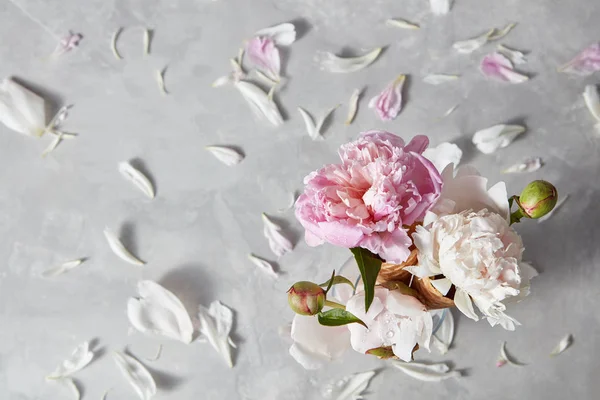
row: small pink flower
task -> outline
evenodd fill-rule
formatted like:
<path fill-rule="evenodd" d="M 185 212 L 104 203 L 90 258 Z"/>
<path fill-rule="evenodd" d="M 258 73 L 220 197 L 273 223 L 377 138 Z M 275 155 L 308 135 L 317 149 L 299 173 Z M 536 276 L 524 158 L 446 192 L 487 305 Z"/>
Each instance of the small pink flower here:
<path fill-rule="evenodd" d="M 484 76 L 512 83 L 521 83 L 526 81 L 529 79 L 527 76 L 514 71 L 512 63 L 507 57 L 499 53 L 495 52 L 484 57 L 479 68 Z"/>
<path fill-rule="evenodd" d="M 572 73 L 585 76 L 600 70 L 600 43 L 595 43 L 586 48 L 582 51 L 571 61 L 558 70 L 562 72 Z"/>
<path fill-rule="evenodd" d="M 379 95 L 372 98 L 369 103 L 369 108 L 374 108 L 382 121 L 390 121 L 396 118 L 402 108 L 402 89 L 406 78 L 405 75 L 400 75 L 383 90 Z"/>
<path fill-rule="evenodd" d="M 440 175 L 433 164 L 420 154 L 428 147 L 428 137 L 416 136 L 406 145 L 400 137 L 387 132 L 370 131 L 363 134 L 356 141 L 341 145 L 339 152 L 342 164 L 332 164 L 310 174 L 305 179 L 305 190 L 296 203 L 296 216 L 305 229 L 305 238 L 308 245 L 315 246 L 326 242 L 346 248 L 363 247 L 391 262 L 401 263 L 407 259 L 412 242 L 405 227 L 421 220 L 440 194 L 442 183 Z"/>
<path fill-rule="evenodd" d="M 249 41 L 246 46 L 246 54 L 250 62 L 266 74 L 269 78 L 277 81 L 280 77 L 280 58 L 279 51 L 275 45 L 275 42 L 270 37 L 255 37 Z"/>

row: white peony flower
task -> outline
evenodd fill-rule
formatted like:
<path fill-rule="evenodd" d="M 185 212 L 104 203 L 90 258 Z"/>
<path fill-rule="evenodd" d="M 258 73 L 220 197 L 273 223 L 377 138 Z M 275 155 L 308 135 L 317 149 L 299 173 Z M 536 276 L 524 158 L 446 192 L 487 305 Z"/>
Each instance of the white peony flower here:
<path fill-rule="evenodd" d="M 364 292 L 359 292 L 348 301 L 346 309 L 367 324 L 368 328 L 356 323 L 347 325 L 350 332 L 351 345 L 356 352 L 364 353 L 375 348 L 391 346 L 394 354 L 401 359 L 407 362 L 411 362 L 413 350 L 416 344 L 428 350 L 431 338 L 433 325 L 431 315 L 421 303 L 415 297 L 403 294 L 396 290 L 392 291 L 385 288 L 376 288 L 374 300 L 366 314 L 365 311 L 365 297 Z"/>

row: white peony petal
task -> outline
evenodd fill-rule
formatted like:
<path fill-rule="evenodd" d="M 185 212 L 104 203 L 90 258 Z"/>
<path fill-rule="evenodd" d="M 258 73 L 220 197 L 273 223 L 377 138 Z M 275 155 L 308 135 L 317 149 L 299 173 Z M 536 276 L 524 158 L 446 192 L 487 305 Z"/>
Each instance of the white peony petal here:
<path fill-rule="evenodd" d="M 458 104 L 456 105 L 455 105 L 450 108 L 443 114 L 441 118 L 443 118 L 447 117 L 455 111 L 459 106 Z"/>
<path fill-rule="evenodd" d="M 436 15 L 443 15 L 448 14 L 451 8 L 452 4 L 452 0 L 429 0 L 431 12 Z"/>
<path fill-rule="evenodd" d="M 560 354 L 566 350 L 572 343 L 573 342 L 573 338 L 571 334 L 569 334 L 564 337 L 561 340 L 553 350 L 550 354 L 552 356 L 556 356 Z"/>
<path fill-rule="evenodd" d="M 235 86 L 240 92 L 249 105 L 252 110 L 259 118 L 263 118 L 275 126 L 279 126 L 283 124 L 283 118 L 277 106 L 270 95 L 266 93 L 259 87 L 249 82 L 240 80 L 241 81 L 235 82 Z"/>
<path fill-rule="evenodd" d="M 160 91 L 162 95 L 166 95 L 170 93 L 166 90 L 164 79 L 164 75 L 166 71 L 167 67 L 162 68 L 164 69 L 158 70 L 157 70 L 155 74 L 157 82 L 159 87 L 159 91 Z"/>
<path fill-rule="evenodd" d="M 233 166 L 238 164 L 244 159 L 244 155 L 234 149 L 228 147 L 222 146 L 208 146 L 204 148 L 215 156 L 221 162 L 228 166 Z"/>
<path fill-rule="evenodd" d="M 501 30 L 497 31 L 497 33 L 494 29 L 494 33 L 488 37 L 488 41 L 498 40 L 503 38 L 518 24 L 514 23 L 509 23 L 508 25 Z"/>
<path fill-rule="evenodd" d="M 118 368 L 126 379 L 131 385 L 141 400 L 150 400 L 157 392 L 156 384 L 152 376 L 142 363 L 133 357 L 123 353 L 113 352 L 113 358 L 116 363 Z"/>
<path fill-rule="evenodd" d="M 557 203 L 553 209 L 547 214 L 537 220 L 539 224 L 540 223 L 543 222 L 551 218 L 563 205 L 568 199 L 570 194 L 566 194 L 566 195 L 559 199 Z"/>
<path fill-rule="evenodd" d="M 53 373 L 45 378 L 49 380 L 57 380 L 69 376 L 82 369 L 91 362 L 94 356 L 93 352 L 89 350 L 89 343 L 86 341 L 75 348 L 70 357 L 59 364 Z"/>
<path fill-rule="evenodd" d="M 64 386 L 71 392 L 73 399 L 78 400 L 80 400 L 81 394 L 80 396 L 80 391 L 73 379 L 69 378 L 63 378 L 65 379 L 60 379 L 58 382 Z"/>
<path fill-rule="evenodd" d="M 152 29 L 144 28 L 143 37 L 143 49 L 144 55 L 146 55 L 150 54 L 150 45 L 152 33 Z"/>
<path fill-rule="evenodd" d="M 496 125 L 479 131 L 475 133 L 472 139 L 473 144 L 478 148 L 478 150 L 485 154 L 490 154 L 501 148 L 507 147 L 516 137 L 525 132 L 526 128 L 520 125 L 506 125 L 502 124 L 500 125 Z"/>
<path fill-rule="evenodd" d="M 108 243 L 113 253 L 123 260 L 133 265 L 142 266 L 146 264 L 145 262 L 139 259 L 130 253 L 130 251 L 126 248 L 118 237 L 113 231 L 106 227 L 103 232 Z"/>
<path fill-rule="evenodd" d="M 466 40 L 457 42 L 453 44 L 453 48 L 459 52 L 463 54 L 467 54 L 471 53 L 481 47 L 488 42 L 490 36 L 495 32 L 493 28 L 486 33 L 471 39 Z"/>
<path fill-rule="evenodd" d="M 366 67 L 375 61 L 383 50 L 383 48 L 377 48 L 361 56 L 355 57 L 340 57 L 328 52 L 324 53 L 324 58 L 321 62 L 321 68 L 329 72 L 336 73 L 346 73 L 358 71 Z"/>
<path fill-rule="evenodd" d="M 392 361 L 392 365 L 411 377 L 422 381 L 431 382 L 437 382 L 451 378 L 461 377 L 461 373 L 458 371 L 450 371 L 450 368 L 445 363 L 431 364 L 426 364 L 415 362 Z"/>
<path fill-rule="evenodd" d="M 444 279 L 438 279 L 432 280 L 430 281 L 433 287 L 444 296 L 448 293 L 452 286 L 452 282 L 448 279 L 446 278 L 442 278 Z"/>
<path fill-rule="evenodd" d="M 460 76 L 456 75 L 442 74 L 430 74 L 426 76 L 425 76 L 423 80 L 423 82 L 434 85 L 437 85 L 449 82 L 458 80 Z"/>
<path fill-rule="evenodd" d="M 46 123 L 45 100 L 41 97 L 9 78 L 10 79 L 3 79 L 0 83 L 0 121 L 10 129 L 22 134 L 39 137 L 43 135 L 46 131 Z"/>
<path fill-rule="evenodd" d="M 416 30 L 420 29 L 420 25 L 401 19 L 398 18 L 394 19 L 389 19 L 385 21 L 386 25 L 402 29 L 412 30 Z"/>
<path fill-rule="evenodd" d="M 49 269 L 43 272 L 42 276 L 47 278 L 57 276 L 69 271 L 77 267 L 87 260 L 85 258 L 68 261 L 58 266 Z"/>
<path fill-rule="evenodd" d="M 443 355 L 447 353 L 453 341 L 455 328 L 454 325 L 454 318 L 452 313 L 448 309 L 445 314 L 442 322 L 436 333 L 432 337 L 432 343 L 435 348 Z"/>
<path fill-rule="evenodd" d="M 584 100 L 587 107 L 589 111 L 596 120 L 600 122 L 600 95 L 596 86 L 597 85 L 587 85 L 583 94 Z"/>
<path fill-rule="evenodd" d="M 503 170 L 502 173 L 524 173 L 533 172 L 539 170 L 543 165 L 542 159 L 539 157 L 534 157 L 532 158 L 528 158 L 509 167 Z"/>
<path fill-rule="evenodd" d="M 515 64 L 522 64 L 526 63 L 526 59 L 524 53 L 520 51 L 509 48 L 501 44 L 500 43 L 497 47 L 497 51 L 502 54 Z"/>
<path fill-rule="evenodd" d="M 326 398 L 334 400 L 356 400 L 364 398 L 361 395 L 367 388 L 371 379 L 376 373 L 376 371 L 365 371 L 367 372 L 358 373 L 347 376 L 335 382 L 329 383 L 324 389 L 323 393 Z"/>
<path fill-rule="evenodd" d="M 267 215 L 263 213 L 262 218 L 264 227 L 263 232 L 266 239 L 268 240 L 270 248 L 277 257 L 280 257 L 289 252 L 293 251 L 293 245 L 287 238 L 282 235 L 281 231 L 281 227 L 270 220 Z"/>
<path fill-rule="evenodd" d="M 124 29 L 120 27 L 112 34 L 111 38 L 111 42 L 110 44 L 111 50 L 114 56 L 117 60 L 122 60 L 123 58 L 118 51 L 117 45 L 117 41 L 119 37 L 123 30 Z"/>
<path fill-rule="evenodd" d="M 252 254 L 249 254 L 248 259 L 249 257 L 250 261 L 262 271 L 273 278 L 277 279 L 279 276 L 275 270 L 272 264 L 266 260 L 263 259 Z"/>
<path fill-rule="evenodd" d="M 322 136 L 316 130 L 316 126 L 313 118 L 307 111 L 300 107 L 298 107 L 298 110 L 303 120 L 308 134 L 311 139 L 316 140 L 320 138 L 322 139 Z"/>
<path fill-rule="evenodd" d="M 155 194 L 154 188 L 150 181 L 142 172 L 135 168 L 128 162 L 121 162 L 118 166 L 119 171 L 122 175 L 124 177 L 140 190 L 148 197 L 152 199 L 154 198 Z"/>
<path fill-rule="evenodd" d="M 272 38 L 274 42 L 278 45 L 284 46 L 288 46 L 292 44 L 296 39 L 296 35 L 295 26 L 291 23 L 284 23 L 271 27 L 262 29 L 256 32 L 254 36 L 267 36 Z"/>
<path fill-rule="evenodd" d="M 346 125 L 350 125 L 353 121 L 356 115 L 358 108 L 358 104 L 362 90 L 360 89 L 355 89 L 352 94 L 349 101 L 347 118 L 345 122 Z"/>
<path fill-rule="evenodd" d="M 426 158 L 433 163 L 437 170 L 441 173 L 447 165 L 452 164 L 457 167 L 462 157 L 462 151 L 456 144 L 445 142 L 435 147 L 428 148 L 421 154 Z"/>
<path fill-rule="evenodd" d="M 213 301 L 208 310 L 204 307 L 200 305 L 199 310 L 200 329 L 202 334 L 207 338 L 209 342 L 218 353 L 221 354 L 228 366 L 232 369 L 233 365 L 230 346 L 234 345 L 229 336 L 233 322 L 233 311 L 218 301 Z"/>
<path fill-rule="evenodd" d="M 133 327 L 144 334 L 162 336 L 188 343 L 192 342 L 192 337 L 194 330 L 190 317 L 181 301 L 171 292 L 155 282 L 147 280 L 138 283 L 138 298 L 129 298 L 127 306 L 127 312 L 128 318 Z"/>
<path fill-rule="evenodd" d="M 464 315 L 478 322 L 479 318 L 474 310 L 472 301 L 469 295 L 464 291 L 458 288 L 456 288 L 454 299 L 455 305 Z"/>
<path fill-rule="evenodd" d="M 230 75 L 226 75 L 218 78 L 210 85 L 215 88 L 218 87 L 224 86 L 230 83 L 232 83 L 232 79 Z"/>
<path fill-rule="evenodd" d="M 507 354 L 506 349 L 506 342 L 504 341 L 501 346 L 500 351 L 500 355 L 497 364 L 497 366 L 501 366 L 507 363 L 508 364 L 517 367 L 522 367 L 527 365 L 528 364 L 521 363 L 515 360 Z"/>

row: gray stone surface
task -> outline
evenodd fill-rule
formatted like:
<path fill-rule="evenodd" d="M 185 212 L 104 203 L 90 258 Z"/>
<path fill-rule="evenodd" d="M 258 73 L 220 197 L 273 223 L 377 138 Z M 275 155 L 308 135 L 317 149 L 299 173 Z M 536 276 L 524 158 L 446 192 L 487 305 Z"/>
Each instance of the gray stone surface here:
<path fill-rule="evenodd" d="M 79 342 L 96 338 L 103 355 L 76 376 L 86 399 L 97 399 L 110 387 L 109 399 L 135 398 L 110 359 L 110 352 L 128 346 L 135 355 L 152 357 L 159 342 L 129 332 L 125 306 L 139 279 L 155 279 L 180 295 L 191 308 L 218 299 L 236 310 L 235 335 L 240 347 L 231 371 L 208 345 L 165 342 L 161 360 L 147 363 L 161 387 L 155 399 L 320 399 L 318 386 L 347 374 L 375 368 L 379 371 L 368 391 L 367 399 L 598 399 L 599 381 L 600 320 L 597 310 L 600 286 L 598 234 L 599 140 L 581 96 L 585 84 L 600 82 L 600 77 L 579 78 L 558 74 L 555 68 L 600 37 L 600 7 L 595 0 L 545 1 L 496 1 L 458 0 L 448 17 L 432 17 L 425 0 L 216 0 L 86 0 L 13 0 L 0 3 L 0 76 L 18 76 L 56 102 L 75 104 L 65 128 L 80 133 L 79 139 L 64 143 L 46 159 L 39 157 L 47 139 L 33 140 L 0 127 L 0 272 L 0 398 L 12 400 L 50 400 L 71 398 L 58 387 L 44 382 L 44 378 Z M 383 128 L 408 138 L 418 133 L 430 135 L 433 144 L 452 139 L 464 149 L 465 157 L 493 181 L 504 179 L 514 194 L 530 179 L 543 178 L 555 182 L 562 194 L 572 194 L 564 208 L 542 226 L 530 221 L 518 226 L 527 246 L 526 257 L 543 273 L 533 283 L 533 296 L 508 311 L 524 324 L 513 333 L 459 317 L 455 345 L 446 357 L 418 353 L 423 359 L 448 360 L 467 373 L 465 378 L 437 383 L 417 382 L 379 361 L 352 352 L 318 372 L 305 372 L 287 353 L 289 343 L 279 337 L 278 328 L 293 318 L 285 300 L 285 291 L 295 279 L 323 279 L 346 260 L 349 252 L 329 246 L 307 248 L 292 212 L 278 213 L 308 172 L 336 159 L 335 149 L 364 130 Z M 303 34 L 285 54 L 285 74 L 290 79 L 278 97 L 289 121 L 278 130 L 256 120 L 233 88 L 211 89 L 211 81 L 229 70 L 228 58 L 235 55 L 242 40 L 260 28 L 292 19 Z M 451 44 L 514 21 L 520 25 L 502 42 L 531 52 L 522 69 L 534 78 L 522 85 L 508 85 L 487 81 L 477 70 L 479 60 L 493 45 L 467 56 L 452 52 Z M 264 211 L 283 223 L 298 245 L 278 262 L 284 274 L 276 283 L 255 270 L 245 257 L 249 251 L 273 259 L 263 235 L 260 215 Z M 345 103 L 355 87 L 367 87 L 355 125 L 344 127 L 345 107 L 338 111 L 323 143 L 307 138 L 297 105 L 317 113 L 337 103 Z M 335 76 L 318 70 L 317 51 L 363 50 L 387 44 L 386 52 L 371 68 L 351 74 Z M 410 74 L 405 111 L 392 123 L 381 123 L 365 103 L 398 73 Z M 476 153 L 468 140 L 474 131 L 506 121 L 521 121 L 530 129 L 510 147 L 488 156 Z M 118 175 L 117 162 L 140 158 L 157 184 L 158 198 L 149 202 Z M 105 225 L 121 231 L 147 265 L 141 268 L 127 265 L 110 252 L 101 233 Z M 126 30 L 118 43 L 125 60 L 115 61 L 108 46 L 111 34 L 119 26 L 148 26 L 156 29 L 150 56 L 142 57 L 142 31 Z M 202 148 L 212 143 L 242 147 L 247 157 L 239 167 L 226 168 Z M 79 49 L 54 62 L 45 59 L 68 28 L 86 35 Z M 528 156 L 543 156 L 545 168 L 528 175 L 500 176 L 500 170 Z M 91 259 L 78 270 L 51 280 L 40 279 L 39 272 L 59 262 L 85 256 Z M 507 340 L 510 352 L 529 365 L 523 368 L 494 367 L 501 341 Z M 437 87 L 422 84 L 422 77 L 429 72 L 459 73 L 460 81 Z M 421 31 L 392 30 L 381 23 L 391 16 L 421 22 Z M 570 331 L 576 339 L 573 347 L 557 359 L 547 356 L 561 337 Z M 153 74 L 165 65 L 168 96 L 160 96 Z M 449 118 L 438 118 L 455 103 L 461 105 Z"/>

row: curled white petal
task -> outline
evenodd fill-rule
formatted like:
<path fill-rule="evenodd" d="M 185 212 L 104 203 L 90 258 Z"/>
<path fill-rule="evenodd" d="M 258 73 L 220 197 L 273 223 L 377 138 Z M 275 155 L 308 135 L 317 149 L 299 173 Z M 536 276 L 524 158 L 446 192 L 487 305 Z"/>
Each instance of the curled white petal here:
<path fill-rule="evenodd" d="M 474 320 L 478 322 L 479 318 L 474 310 L 472 301 L 469 295 L 464 291 L 458 288 L 457 287 L 455 294 L 454 301 L 457 308 L 465 315 Z"/>
<path fill-rule="evenodd" d="M 152 34 L 152 30 L 147 28 L 144 28 L 143 39 L 143 47 L 144 55 L 148 55 L 150 52 L 150 43 Z"/>
<path fill-rule="evenodd" d="M 431 147 L 427 149 L 421 154 L 426 158 L 432 162 L 436 168 L 441 173 L 447 165 L 452 164 L 457 167 L 462 157 L 462 150 L 455 144 L 447 142 L 444 142 L 435 147 Z"/>
<path fill-rule="evenodd" d="M 118 237 L 113 231 L 108 228 L 105 228 L 104 233 L 106 239 L 111 249 L 118 257 L 127 262 L 134 265 L 140 266 L 145 265 L 145 262 L 132 255 L 130 251 L 126 248 Z"/>
<path fill-rule="evenodd" d="M 94 357 L 94 353 L 89 350 L 89 343 L 86 341 L 76 347 L 70 356 L 59 364 L 53 373 L 45 378 L 49 380 L 55 380 L 62 379 L 69 376 L 82 369 L 90 363 Z"/>
<path fill-rule="evenodd" d="M 448 379 L 461 377 L 461 373 L 455 370 L 451 372 L 449 367 L 445 363 L 433 364 L 426 364 L 414 362 L 392 361 L 392 365 L 409 376 L 422 381 L 431 382 L 437 382 Z"/>
<path fill-rule="evenodd" d="M 316 123 L 311 115 L 307 111 L 300 107 L 298 107 L 298 110 L 301 115 L 305 125 L 308 134 L 311 139 L 315 140 L 319 140 L 323 139 L 321 130 L 325 122 L 329 117 L 339 106 L 339 104 L 328 110 L 318 119 Z"/>
<path fill-rule="evenodd" d="M 473 144 L 483 153 L 490 154 L 501 148 L 507 147 L 516 137 L 525 132 L 526 128 L 520 125 L 508 125 L 500 124 L 479 131 L 475 133 L 472 139 Z"/>
<path fill-rule="evenodd" d="M 594 118 L 598 121 L 600 121 L 600 95 L 598 89 L 596 85 L 586 85 L 583 95 L 585 103 L 589 111 Z"/>
<path fill-rule="evenodd" d="M 121 162 L 118 166 L 119 171 L 124 178 L 125 178 L 141 191 L 148 197 L 152 199 L 155 197 L 155 191 L 153 186 L 149 179 L 140 171 L 127 162 Z"/>
<path fill-rule="evenodd" d="M 421 29 L 419 25 L 415 23 L 407 21 L 403 19 L 395 18 L 397 19 L 390 19 L 386 20 L 386 25 L 402 29 L 412 30 L 416 30 Z"/>
<path fill-rule="evenodd" d="M 87 259 L 83 258 L 74 260 L 68 261 L 60 265 L 51 268 L 43 272 L 42 275 L 44 277 L 52 277 L 60 275 L 73 269 L 77 267 L 83 263 Z"/>
<path fill-rule="evenodd" d="M 504 341 L 501 346 L 500 351 L 499 361 L 503 361 L 513 366 L 520 367 L 527 365 L 527 364 L 522 363 L 515 360 L 510 356 L 508 354 L 506 351 L 506 341 Z"/>
<path fill-rule="evenodd" d="M 541 168 L 543 165 L 542 159 L 539 157 L 531 157 L 533 158 L 528 158 L 513 165 L 503 170 L 502 173 L 524 173 L 533 172 Z"/>
<path fill-rule="evenodd" d="M 358 110 L 358 104 L 360 97 L 361 93 L 361 89 L 355 89 L 352 94 L 349 100 L 348 111 L 347 118 L 345 122 L 346 125 L 350 125 L 353 121 L 355 117 Z"/>
<path fill-rule="evenodd" d="M 117 41 L 119 37 L 123 30 L 123 28 L 118 28 L 113 34 L 111 38 L 111 50 L 114 56 L 117 60 L 122 60 L 123 58 L 118 51 L 117 46 Z"/>
<path fill-rule="evenodd" d="M 277 279 L 279 276 L 275 270 L 272 264 L 266 260 L 263 259 L 252 254 L 248 254 L 250 255 L 248 257 L 250 261 L 262 271 L 273 278 Z"/>
<path fill-rule="evenodd" d="M 571 334 L 568 334 L 560 340 L 560 341 L 550 354 L 551 356 L 555 356 L 560 354 L 566 350 L 572 343 L 573 342 L 573 338 Z"/>
<path fill-rule="evenodd" d="M 277 106 L 269 94 L 265 93 L 261 88 L 247 81 L 237 81 L 235 86 L 240 92 L 250 106 L 252 110 L 258 117 L 263 118 L 275 126 L 279 126 L 283 124 L 283 118 Z"/>
<path fill-rule="evenodd" d="M 358 71 L 366 67 L 375 61 L 378 57 L 383 49 L 384 48 L 377 48 L 372 50 L 361 56 L 355 57 L 341 57 L 329 52 L 326 52 L 321 63 L 321 68 L 329 72 L 336 73 L 346 73 Z"/>
<path fill-rule="evenodd" d="M 268 241 L 271 249 L 274 254 L 278 257 L 280 257 L 289 252 L 293 251 L 293 246 L 291 242 L 281 233 L 281 227 L 270 220 L 267 215 L 263 213 L 262 218 L 264 227 L 263 232 L 265 237 Z"/>
<path fill-rule="evenodd" d="M 432 345 L 443 355 L 447 353 L 453 341 L 455 328 L 454 325 L 454 318 L 452 313 L 448 309 L 444 316 L 444 318 L 440 326 L 434 335 L 432 335 Z"/>
<path fill-rule="evenodd" d="M 289 46 L 295 41 L 296 37 L 296 32 L 294 24 L 290 23 L 283 23 L 278 25 L 267 28 L 262 29 L 256 32 L 254 36 L 267 36 L 272 38 L 274 42 L 278 45 L 285 46 Z"/>
<path fill-rule="evenodd" d="M 207 146 L 206 149 L 212 154 L 220 161 L 229 166 L 233 166 L 238 164 L 244 159 L 244 155 L 232 148 L 223 146 Z"/>
<path fill-rule="evenodd" d="M 487 32 L 481 35 L 474 38 L 462 41 L 457 42 L 453 44 L 453 48 L 460 53 L 465 54 L 473 53 L 472 52 L 481 47 L 488 42 L 490 35 L 492 35 L 495 29 L 492 29 Z"/>
<path fill-rule="evenodd" d="M 22 134 L 39 137 L 43 135 L 46 131 L 46 123 L 45 100 L 40 96 L 9 78 L 4 79 L 0 83 L 0 121 L 10 129 Z"/>
<path fill-rule="evenodd" d="M 146 280 L 138 283 L 138 298 L 129 298 L 127 306 L 127 312 L 128 318 L 133 327 L 142 333 L 149 335 L 157 335 L 166 337 L 180 341 L 184 343 L 191 343 L 194 329 L 191 319 L 184 306 L 181 302 L 174 294 L 157 283 L 152 281 Z"/>
<path fill-rule="evenodd" d="M 160 91 L 162 95 L 166 95 L 169 93 L 166 89 L 164 79 L 164 75 L 166 71 L 167 67 L 162 68 L 164 69 L 158 70 L 156 72 L 156 78 L 159 88 Z"/>
<path fill-rule="evenodd" d="M 431 12 L 436 15 L 443 15 L 448 14 L 450 10 L 452 5 L 452 0 L 429 0 Z"/>
<path fill-rule="evenodd" d="M 115 352 L 113 354 L 113 358 L 118 368 L 126 379 L 134 389 L 134 390 L 141 400 L 149 400 L 156 394 L 157 390 L 156 384 L 152 376 L 143 364 L 133 357 L 123 353 Z"/>
<path fill-rule="evenodd" d="M 74 400 L 80 400 L 81 394 L 80 396 L 80 391 L 76 384 L 74 380 L 70 378 L 63 378 L 65 379 L 60 379 L 59 382 L 68 389 L 71 393 Z"/>
<path fill-rule="evenodd" d="M 437 85 L 457 80 L 459 79 L 459 75 L 439 74 L 430 74 L 424 77 L 423 81 L 426 83 L 434 85 Z"/>
<path fill-rule="evenodd" d="M 200 331 L 218 353 L 222 356 L 229 367 L 232 368 L 233 364 L 231 352 L 231 348 L 233 343 L 229 335 L 233 324 L 233 311 L 218 301 L 213 301 L 208 310 L 200 304 L 199 309 L 199 318 L 201 326 Z"/>
<path fill-rule="evenodd" d="M 497 51 L 505 56 L 515 64 L 522 64 L 526 63 L 526 59 L 524 53 L 520 51 L 512 49 L 501 44 L 500 43 L 497 47 Z"/>

